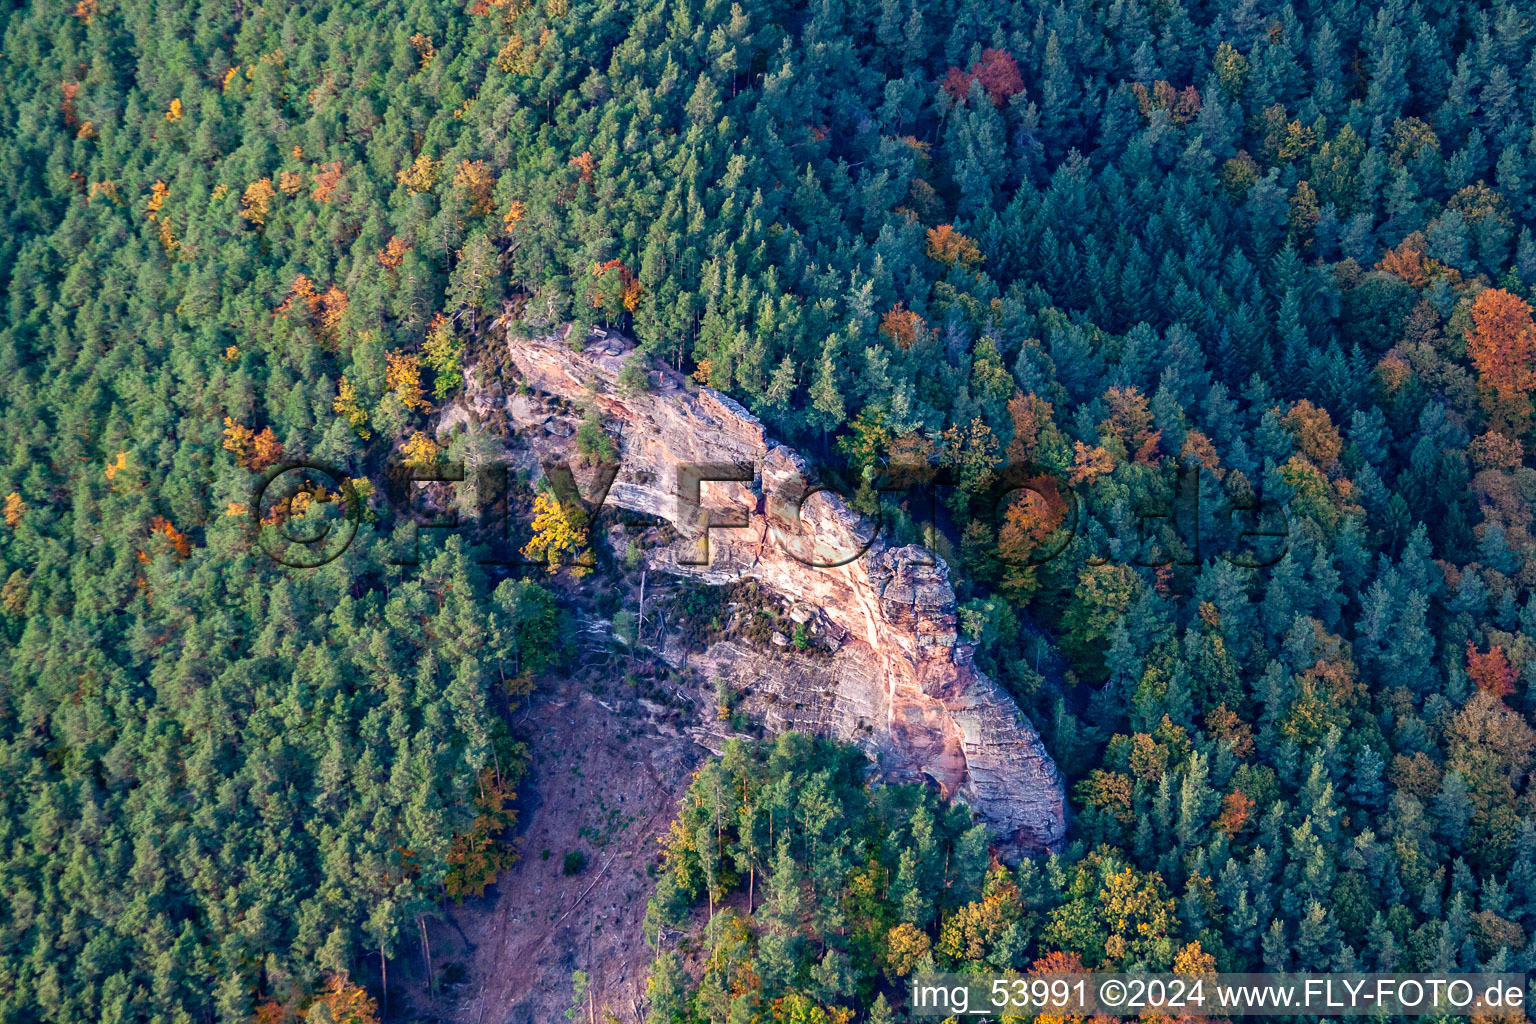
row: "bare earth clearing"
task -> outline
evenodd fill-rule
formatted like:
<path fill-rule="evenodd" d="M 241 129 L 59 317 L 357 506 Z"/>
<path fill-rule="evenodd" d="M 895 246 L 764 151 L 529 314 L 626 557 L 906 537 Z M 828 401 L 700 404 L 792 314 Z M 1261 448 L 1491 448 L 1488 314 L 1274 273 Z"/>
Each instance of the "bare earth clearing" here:
<path fill-rule="evenodd" d="M 435 997 L 427 992 L 420 957 L 403 952 L 390 966 L 407 977 L 417 1017 L 477 1024 L 539 1024 L 559 1020 L 571 1002 L 571 972 L 585 969 L 592 977 L 591 1018 L 602 1022 L 608 1009 L 623 1022 L 639 1021 L 651 952 L 640 934 L 646 900 L 653 885 L 646 869 L 657 862 L 659 844 L 692 771 L 705 752 L 667 720 L 666 711 L 630 696 L 593 696 L 585 683 L 571 681 L 553 689 L 544 684 L 525 712 L 515 715 L 516 733 L 530 745 L 532 771 L 522 785 L 521 858 L 482 899 L 468 901 L 428 928 L 440 983 Z M 563 857 L 573 850 L 585 854 L 586 868 L 570 877 L 562 873 Z"/>

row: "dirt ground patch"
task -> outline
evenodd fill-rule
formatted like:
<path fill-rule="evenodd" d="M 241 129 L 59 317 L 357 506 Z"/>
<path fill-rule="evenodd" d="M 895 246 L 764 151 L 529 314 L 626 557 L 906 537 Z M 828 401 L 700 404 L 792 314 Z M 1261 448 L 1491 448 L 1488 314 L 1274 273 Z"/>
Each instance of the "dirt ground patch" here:
<path fill-rule="evenodd" d="M 435 995 L 428 992 L 420 957 L 403 954 L 391 964 L 391 975 L 405 975 L 415 1017 L 466 1024 L 543 1024 L 564 1019 L 563 1011 L 571 1005 L 571 972 L 584 969 L 591 977 L 592 1018 L 602 1023 L 606 1009 L 624 1023 L 639 1022 L 651 953 L 641 934 L 646 901 L 654 885 L 648 869 L 657 862 L 660 843 L 693 770 L 705 752 L 679 731 L 680 719 L 659 706 L 633 697 L 595 696 L 574 682 L 553 690 L 542 688 L 525 712 L 515 716 L 517 736 L 529 743 L 532 769 L 522 786 L 521 858 L 483 898 L 448 908 L 447 918 L 428 927 L 439 986 Z M 586 866 L 566 875 L 566 854 L 581 853 Z"/>

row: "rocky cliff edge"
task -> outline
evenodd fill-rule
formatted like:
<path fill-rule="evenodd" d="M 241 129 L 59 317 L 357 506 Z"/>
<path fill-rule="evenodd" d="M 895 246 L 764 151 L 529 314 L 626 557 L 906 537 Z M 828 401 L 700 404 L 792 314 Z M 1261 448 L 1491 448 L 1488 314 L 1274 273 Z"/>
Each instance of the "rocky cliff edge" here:
<path fill-rule="evenodd" d="M 972 807 L 1006 847 L 1030 853 L 1058 849 L 1065 832 L 1063 780 L 1040 738 L 1008 693 L 975 666 L 957 631 L 955 598 L 944 562 L 923 547 L 889 547 L 868 521 L 830 490 L 807 494 L 805 459 L 768 437 L 761 422 L 733 399 L 711 388 L 696 388 L 668 370 L 651 370 L 649 391 L 625 396 L 617 385 L 631 343 L 599 329 L 579 353 L 561 337 L 508 340 L 510 358 L 533 395 L 490 396 L 472 384 L 471 405 L 503 402 L 516 431 L 543 460 L 559 460 L 568 448 L 569 423 L 548 412 L 547 398 L 598 408 L 609 431 L 618 431 L 619 465 L 605 502 L 667 520 L 683 539 L 651 560 L 656 567 L 719 584 L 749 577 L 790 600 L 810 606 L 840 635 L 838 651 L 823 670 L 775 672 L 771 659 L 719 643 L 707 653 L 704 670 L 730 673 L 737 683 L 792 691 L 775 695 L 777 705 L 817 709 L 817 715 L 781 716 L 779 727 L 813 727 L 865 748 L 888 779 L 932 778 L 948 796 Z M 704 467 L 705 481 L 690 489 L 687 467 Z M 739 483 L 709 479 L 730 474 L 745 477 Z"/>

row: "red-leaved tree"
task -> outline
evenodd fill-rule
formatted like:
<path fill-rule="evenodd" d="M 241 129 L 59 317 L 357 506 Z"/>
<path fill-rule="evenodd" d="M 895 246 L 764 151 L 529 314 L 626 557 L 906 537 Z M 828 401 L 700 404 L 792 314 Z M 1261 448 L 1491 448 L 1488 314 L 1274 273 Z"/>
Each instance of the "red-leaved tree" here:
<path fill-rule="evenodd" d="M 1023 91 L 1024 85 L 1016 60 L 1006 51 L 993 48 L 983 49 L 981 57 L 967 72 L 957 67 L 950 68 L 944 82 L 944 88 L 957 103 L 963 101 L 969 93 L 971 82 L 979 80 L 983 88 L 995 106 L 1001 108 L 1011 96 Z"/>

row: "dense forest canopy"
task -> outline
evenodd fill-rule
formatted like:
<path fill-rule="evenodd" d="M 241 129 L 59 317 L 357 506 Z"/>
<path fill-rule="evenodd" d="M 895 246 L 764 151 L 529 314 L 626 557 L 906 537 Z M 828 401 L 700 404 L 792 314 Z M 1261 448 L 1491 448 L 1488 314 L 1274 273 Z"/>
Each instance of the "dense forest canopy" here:
<path fill-rule="evenodd" d="M 4 671 L 0 702 L 0 1016 L 20 1021 L 279 1019 L 324 1000 L 356 1007 L 344 973 L 402 949 L 435 899 L 477 891 L 502 863 L 520 757 L 495 709 L 538 671 L 557 617 L 538 585 L 485 577 L 467 543 L 434 547 L 416 571 L 393 566 L 385 465 L 475 458 L 491 442 L 474 428 L 437 443 L 426 416 L 454 398 L 498 318 L 516 334 L 604 322 L 634 334 L 645 352 L 741 399 L 783 439 L 847 462 L 867 508 L 882 465 L 898 457 L 950 470 L 947 525 L 968 638 L 1044 731 L 1072 787 L 1072 845 L 1058 857 L 988 873 L 969 825 L 917 793 L 864 793 L 830 750 L 781 744 L 770 774 L 788 816 L 819 822 L 759 842 L 757 773 L 727 759 L 702 776 L 667 849 L 649 940 L 662 948 L 650 1014 L 659 1021 L 890 1019 L 873 994 L 926 965 L 978 970 L 1066 962 L 1119 967 L 1531 968 L 1536 961 L 1536 597 L 1533 535 L 1536 239 L 1536 13 L 1528 3 L 815 2 L 192 3 L 81 0 L 0 14 L 0 219 Z M 342 467 L 364 528 L 348 555 L 314 571 L 283 570 L 251 540 L 249 499 L 259 474 L 298 458 Z M 1176 468 L 1195 469 L 1205 510 L 1262 498 L 1285 513 L 1284 557 L 1262 570 L 1196 551 L 1171 519 L 1148 532 L 1145 507 L 1184 508 Z M 1004 462 L 1040 470 L 1036 499 L 993 510 L 984 499 Z M 1057 479 L 1084 502 L 1076 540 L 1041 567 L 1026 566 L 1064 524 Z M 281 515 L 339 503 L 335 486 L 289 500 Z M 720 909 L 745 876 L 771 896 Z M 744 824 L 705 836 L 705 805 Z M 684 972 L 678 942 L 708 955 Z"/>

